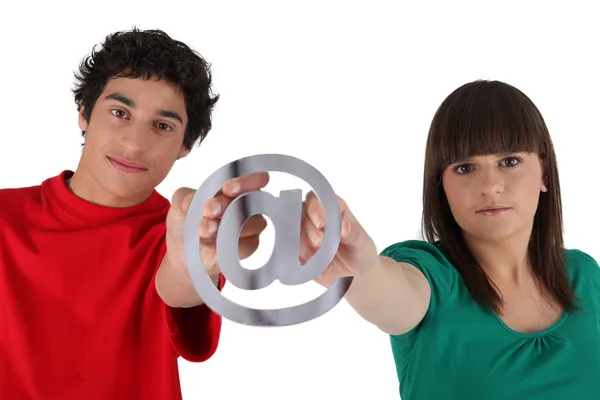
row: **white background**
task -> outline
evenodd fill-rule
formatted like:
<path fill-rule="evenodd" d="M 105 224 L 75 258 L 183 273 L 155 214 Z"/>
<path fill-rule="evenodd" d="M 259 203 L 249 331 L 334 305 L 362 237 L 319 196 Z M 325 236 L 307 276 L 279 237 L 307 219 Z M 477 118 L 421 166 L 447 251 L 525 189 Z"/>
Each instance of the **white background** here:
<path fill-rule="evenodd" d="M 180 186 L 198 187 L 211 172 L 236 158 L 259 153 L 282 153 L 299 157 L 319 169 L 348 203 L 381 249 L 394 242 L 418 237 L 421 208 L 421 186 L 424 146 L 430 120 L 439 104 L 454 88 L 477 78 L 500 79 L 518 87 L 531 97 L 544 114 L 555 144 L 562 181 L 567 246 L 579 248 L 600 259 L 598 243 L 598 118 L 600 111 L 599 13 L 593 1 L 461 2 L 404 1 L 308 1 L 296 2 L 270 1 L 157 2 L 136 0 L 119 4 L 113 1 L 44 3 L 9 2 L 0 9 L 0 64 L 2 120 L 0 143 L 0 188 L 36 185 L 47 178 L 77 166 L 81 142 L 76 109 L 70 91 L 77 62 L 109 33 L 137 26 L 144 29 L 159 28 L 192 46 L 212 63 L 215 89 L 222 97 L 214 114 L 214 127 L 206 142 L 178 165 L 158 190 L 168 198 Z M 202 364 L 180 363 L 184 399 L 246 398 L 255 399 L 398 399 L 397 379 L 387 336 L 365 322 L 344 303 L 321 318 L 302 325 L 283 328 L 249 328 L 224 321 L 220 347 L 212 359 Z M 228 285 L 223 294 L 246 305 L 274 307 L 296 304 L 314 297 L 321 291 L 310 284 L 294 288 L 271 287 L 263 293 L 244 294 Z M 259 253 L 245 265 L 257 266 L 268 258 L 274 230 L 269 228 Z M 297 180 L 275 175 L 271 189 L 296 188 Z"/>

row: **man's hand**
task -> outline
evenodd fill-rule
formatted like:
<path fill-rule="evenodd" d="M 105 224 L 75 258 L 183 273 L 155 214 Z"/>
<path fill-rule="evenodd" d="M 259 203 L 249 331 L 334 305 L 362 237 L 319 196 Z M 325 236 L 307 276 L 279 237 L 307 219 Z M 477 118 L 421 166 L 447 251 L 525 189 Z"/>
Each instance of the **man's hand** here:
<path fill-rule="evenodd" d="M 167 232 L 166 237 L 167 252 L 158 271 L 156 279 L 156 287 L 159 295 L 167 305 L 174 307 L 192 307 L 202 303 L 194 288 L 186 266 L 183 239 L 184 224 L 195 190 L 188 188 L 179 188 L 172 197 L 172 204 L 167 216 L 166 223 Z M 203 205 L 203 217 L 199 225 L 199 233 L 203 266 L 216 285 L 221 271 L 218 264 L 216 249 L 216 239 L 221 217 L 231 202 L 237 197 L 245 193 L 259 190 L 265 187 L 269 181 L 269 173 L 256 173 L 233 179 L 225 183 L 221 190 Z M 241 231 L 238 249 L 240 259 L 244 259 L 252 255 L 257 249 L 259 245 L 259 236 L 268 225 L 263 215 L 257 215 L 248 219 Z"/>

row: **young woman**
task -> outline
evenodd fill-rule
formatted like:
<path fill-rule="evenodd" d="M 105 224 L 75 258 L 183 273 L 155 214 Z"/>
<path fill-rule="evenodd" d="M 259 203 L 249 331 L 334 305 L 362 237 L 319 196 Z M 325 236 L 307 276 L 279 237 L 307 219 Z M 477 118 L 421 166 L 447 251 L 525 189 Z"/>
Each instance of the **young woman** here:
<path fill-rule="evenodd" d="M 569 397 L 580 399 L 597 398 L 600 392 L 600 269 L 596 261 L 583 251 L 563 248 L 560 187 L 553 145 L 541 114 L 529 98 L 519 90 L 505 83 L 494 81 L 475 81 L 462 86 L 447 97 L 433 118 L 427 144 L 424 175 L 423 224 L 426 241 L 404 241 L 389 246 L 381 253 L 342 200 L 343 217 L 342 242 L 335 258 L 318 282 L 328 287 L 339 276 L 355 276 L 346 298 L 362 317 L 390 335 L 402 400 L 441 399 L 524 399 L 557 400 Z M 307 197 L 302 259 L 308 258 L 319 243 L 324 214 L 313 195 Z"/>

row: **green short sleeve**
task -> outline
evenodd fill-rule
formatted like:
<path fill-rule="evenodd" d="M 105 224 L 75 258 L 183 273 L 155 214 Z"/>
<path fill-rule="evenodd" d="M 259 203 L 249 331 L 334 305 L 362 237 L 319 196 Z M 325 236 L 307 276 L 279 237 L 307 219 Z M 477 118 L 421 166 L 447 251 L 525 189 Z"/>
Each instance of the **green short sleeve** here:
<path fill-rule="evenodd" d="M 398 262 L 403 262 L 411 264 L 420 270 L 424 275 L 430 284 L 431 292 L 430 304 L 427 312 L 424 318 L 424 321 L 434 316 L 450 297 L 454 289 L 458 275 L 457 271 L 444 255 L 437 245 L 425 241 L 411 240 L 393 244 L 384 249 L 380 254 L 393 259 Z"/>
<path fill-rule="evenodd" d="M 577 310 L 566 312 L 552 324 L 532 332 L 520 332 L 512 329 L 486 307 L 481 307 L 471 295 L 460 274 L 447 258 L 447 250 L 442 244 L 413 241 L 390 245 L 381 254 L 402 262 L 410 263 L 422 271 L 432 287 L 431 305 L 427 317 L 411 331 L 401 335 L 390 335 L 389 339 L 399 384 L 399 394 L 402 399 L 440 399 L 455 400 L 472 399 L 501 400 L 510 399 L 557 400 L 569 397 L 580 399 L 598 398 L 600 388 L 600 323 L 600 268 L 594 258 L 579 250 L 565 250 L 565 267 L 569 274 L 574 292 L 578 299 Z"/>

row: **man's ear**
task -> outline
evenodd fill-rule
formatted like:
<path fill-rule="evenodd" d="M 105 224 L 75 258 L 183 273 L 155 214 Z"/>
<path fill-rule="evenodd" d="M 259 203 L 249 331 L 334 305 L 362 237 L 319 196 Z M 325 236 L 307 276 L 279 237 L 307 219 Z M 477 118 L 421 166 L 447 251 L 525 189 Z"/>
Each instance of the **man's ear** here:
<path fill-rule="evenodd" d="M 85 107 L 82 106 L 79 112 L 78 123 L 79 126 L 81 131 L 85 132 L 88 128 L 89 123 L 85 121 Z"/>
<path fill-rule="evenodd" d="M 180 151 L 179 155 L 177 159 L 181 159 L 184 158 L 190 154 L 191 150 L 192 149 L 188 149 L 184 146 L 183 145 Z"/>

